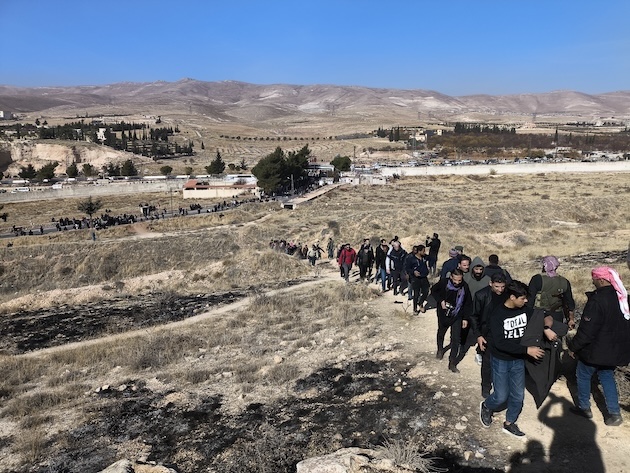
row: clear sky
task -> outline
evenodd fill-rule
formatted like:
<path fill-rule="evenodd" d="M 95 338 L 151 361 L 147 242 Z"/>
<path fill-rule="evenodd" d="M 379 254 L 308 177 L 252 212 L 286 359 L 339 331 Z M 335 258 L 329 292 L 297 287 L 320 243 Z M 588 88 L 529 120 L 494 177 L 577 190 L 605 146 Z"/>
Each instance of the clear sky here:
<path fill-rule="evenodd" d="M 211 81 L 234 80 L 259 84 L 332 84 L 404 89 L 429 89 L 455 96 L 483 93 L 495 95 L 571 90 L 594 94 L 630 89 L 630 0 L 401 0 L 397 1 L 305 0 L 0 0 L 0 85 L 24 86 L 93 85 L 124 82 L 176 81 L 183 78 Z"/>

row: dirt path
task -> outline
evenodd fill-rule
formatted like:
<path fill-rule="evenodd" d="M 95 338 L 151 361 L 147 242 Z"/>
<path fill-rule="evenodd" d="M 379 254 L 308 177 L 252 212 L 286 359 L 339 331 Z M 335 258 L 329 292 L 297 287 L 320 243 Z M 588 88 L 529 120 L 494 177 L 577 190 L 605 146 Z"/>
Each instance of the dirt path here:
<path fill-rule="evenodd" d="M 493 423 L 489 429 L 482 428 L 478 414 L 481 399 L 480 368 L 474 361 L 474 348 L 470 349 L 464 359 L 458 366 L 460 373 L 451 373 L 447 367 L 447 356 L 442 360 L 435 360 L 437 323 L 436 311 L 432 308 L 420 316 L 404 315 L 399 312 L 408 306 L 406 297 L 394 296 L 390 291 L 376 301 L 376 308 L 382 315 L 383 335 L 402 344 L 407 355 L 415 356 L 425 361 L 422 372 L 435 376 L 434 384 L 451 393 L 455 399 L 462 401 L 462 418 L 466 418 L 467 422 L 452 418 L 452 429 L 458 423 L 465 426 L 462 432 L 480 439 L 480 449 L 470 455 L 480 454 L 486 457 L 508 458 L 511 472 L 625 472 L 630 471 L 630 461 L 626 453 L 627 443 L 630 436 L 630 419 L 617 428 L 604 425 L 601 405 L 592 404 L 594 418 L 591 422 L 567 411 L 573 404 L 571 392 L 564 377 L 556 382 L 549 397 L 538 410 L 531 395 L 526 392 L 524 407 L 517 423 L 526 434 L 526 440 L 517 439 L 502 432 L 501 428 L 505 412 L 495 414 Z M 412 313 L 411 308 L 407 308 L 407 315 Z M 450 339 L 447 333 L 446 342 Z"/>

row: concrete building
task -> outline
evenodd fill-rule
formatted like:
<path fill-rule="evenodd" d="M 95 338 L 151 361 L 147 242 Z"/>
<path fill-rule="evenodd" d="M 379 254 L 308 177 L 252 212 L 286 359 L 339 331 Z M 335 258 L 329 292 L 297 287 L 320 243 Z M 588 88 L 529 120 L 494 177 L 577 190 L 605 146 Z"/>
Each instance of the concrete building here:
<path fill-rule="evenodd" d="M 12 112 L 8 111 L 4 111 L 0 110 L 0 120 L 8 120 L 13 119 L 13 115 Z"/>

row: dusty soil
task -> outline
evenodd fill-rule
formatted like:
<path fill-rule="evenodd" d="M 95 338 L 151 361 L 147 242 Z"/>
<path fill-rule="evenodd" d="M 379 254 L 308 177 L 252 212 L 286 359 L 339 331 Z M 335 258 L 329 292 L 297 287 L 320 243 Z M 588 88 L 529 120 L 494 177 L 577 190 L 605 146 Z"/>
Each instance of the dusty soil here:
<path fill-rule="evenodd" d="M 500 432 L 501 412 L 490 429 L 483 429 L 477 417 L 480 398 L 479 371 L 471 350 L 461 364 L 459 375 L 447 370 L 447 361 L 434 359 L 436 322 L 434 309 L 414 318 L 405 297 L 386 294 L 365 302 L 365 308 L 376 315 L 370 322 L 378 332 L 378 343 L 370 348 L 360 342 L 344 348 L 352 353 L 301 378 L 278 401 L 245 403 L 237 414 L 225 410 L 223 395 L 205 390 L 193 394 L 164 388 L 159 381 L 132 377 L 120 385 L 99 387 L 83 412 L 89 420 L 65 434 L 64 445 L 46 464 L 34 465 L 29 472 L 97 471 L 125 455 L 169 465 L 180 471 L 236 472 L 255 471 L 293 471 L 294 464 L 310 452 L 328 452 L 347 446 L 367 447 L 377 445 L 387 438 L 407 438 L 440 459 L 436 464 L 457 472 L 531 471 L 572 472 L 628 471 L 630 463 L 624 453 L 629 426 L 606 427 L 597 408 L 592 422 L 567 413 L 572 399 L 571 367 L 567 361 L 566 376 L 557 382 L 548 401 L 537 411 L 529 394 L 518 424 L 527 435 L 525 442 Z M 137 327 L 152 322 L 155 309 L 137 312 L 134 300 L 114 301 L 119 310 L 114 323 Z M 41 347 L 51 345 L 48 329 L 59 330 L 52 316 L 21 313 L 16 320 L 36 322 Z M 238 310 L 249 302 L 244 297 L 237 302 L 197 313 L 188 323 Z M 84 333 L 73 337 L 98 337 L 102 317 L 87 317 L 92 308 L 84 308 Z M 294 287 L 330 283 L 343 284 L 335 269 L 323 264 L 321 278 Z M 198 312 L 196 302 L 183 300 L 176 305 L 185 308 L 181 317 Z M 121 452 L 116 445 L 136 445 L 136 451 Z M 38 337 L 34 334 L 26 350 L 36 350 Z M 42 356 L 51 350 L 32 351 L 29 356 Z M 232 296 L 216 294 L 216 298 L 229 301 Z M 103 337 L 103 343 L 125 334 Z M 62 344 L 73 338 L 51 338 Z M 2 334 L 18 334 L 4 326 Z M 136 315 L 125 317 L 125 306 Z M 24 471 L 0 467 L 1 472 Z M 67 307 L 63 312 L 70 315 L 75 308 Z M 11 439 L 3 435 L 3 445 Z M 261 470 L 261 463 L 272 469 Z"/>

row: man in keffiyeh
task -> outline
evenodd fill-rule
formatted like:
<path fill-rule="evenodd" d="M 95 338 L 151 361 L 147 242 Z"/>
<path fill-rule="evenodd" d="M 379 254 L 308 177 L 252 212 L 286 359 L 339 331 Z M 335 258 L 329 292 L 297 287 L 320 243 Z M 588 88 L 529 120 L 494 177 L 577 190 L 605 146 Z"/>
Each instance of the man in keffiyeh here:
<path fill-rule="evenodd" d="M 534 275 L 529 282 L 529 292 L 531 296 L 527 306 L 545 309 L 556 321 L 567 323 L 570 329 L 575 328 L 574 315 L 575 305 L 570 282 L 565 278 L 557 274 L 557 270 L 560 264 L 557 258 L 552 255 L 543 257 L 543 264 L 542 273 Z"/>
<path fill-rule="evenodd" d="M 606 401 L 605 425 L 616 426 L 622 423 L 616 382 L 614 376 L 615 366 L 627 366 L 630 362 L 630 312 L 628 304 L 628 294 L 616 271 L 608 267 L 599 267 L 591 271 L 595 291 L 587 293 L 588 300 L 583 313 L 577 333 L 569 343 L 569 348 L 578 359 L 576 371 L 578 392 L 578 405 L 570 410 L 574 413 L 589 418 L 593 417 L 590 407 L 591 381 L 592 376 L 597 373 Z"/>

